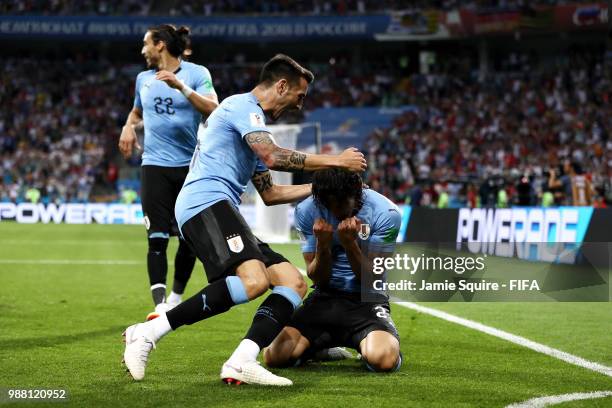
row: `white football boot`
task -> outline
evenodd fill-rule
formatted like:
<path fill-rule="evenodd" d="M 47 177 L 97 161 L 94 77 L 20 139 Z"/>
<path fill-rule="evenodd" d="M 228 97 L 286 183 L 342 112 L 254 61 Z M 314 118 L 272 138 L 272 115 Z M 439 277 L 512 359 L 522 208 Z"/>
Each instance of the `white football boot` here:
<path fill-rule="evenodd" d="M 124 359 L 124 363 L 134 380 L 139 381 L 143 379 L 145 375 L 145 371 L 149 354 L 155 346 L 153 331 L 147 324 L 138 323 L 127 328 L 123 334 L 125 343 Z"/>
<path fill-rule="evenodd" d="M 227 362 L 223 365 L 220 376 L 224 383 L 239 385 L 243 383 L 250 384 L 254 384 L 268 386 L 289 386 L 293 385 L 292 381 L 286 378 L 275 375 L 260 365 L 260 363 L 256 361 L 248 361 L 240 364 L 238 367 Z"/>

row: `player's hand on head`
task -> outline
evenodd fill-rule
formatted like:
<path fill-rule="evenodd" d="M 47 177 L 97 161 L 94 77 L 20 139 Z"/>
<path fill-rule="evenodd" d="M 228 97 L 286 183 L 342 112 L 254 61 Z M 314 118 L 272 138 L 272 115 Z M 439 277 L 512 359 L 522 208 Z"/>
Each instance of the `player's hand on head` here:
<path fill-rule="evenodd" d="M 132 154 L 134 147 L 138 150 L 142 149 L 138 142 L 136 134 L 134 129 L 132 125 L 125 125 L 122 130 L 119 141 L 119 149 L 122 154 L 125 158 L 129 158 Z"/>
<path fill-rule="evenodd" d="M 363 154 L 357 149 L 353 147 L 349 147 L 342 152 L 339 156 L 340 162 L 340 167 L 350 171 L 359 172 L 364 171 L 367 167 L 367 163 L 365 158 Z"/>
<path fill-rule="evenodd" d="M 318 242 L 318 244 L 327 247 L 331 247 L 331 242 L 332 244 L 334 230 L 332 225 L 328 223 L 323 219 L 318 218 L 315 222 L 313 226 L 313 232 Z"/>
<path fill-rule="evenodd" d="M 360 220 L 355 217 L 352 217 L 342 220 L 338 226 L 338 238 L 342 246 L 346 246 L 356 240 L 358 232 L 361 226 Z"/>
<path fill-rule="evenodd" d="M 169 71 L 163 70 L 159 70 L 156 74 L 155 78 L 164 82 L 169 86 L 175 89 L 181 90 L 184 86 L 182 82 L 175 76 L 175 74 Z"/>

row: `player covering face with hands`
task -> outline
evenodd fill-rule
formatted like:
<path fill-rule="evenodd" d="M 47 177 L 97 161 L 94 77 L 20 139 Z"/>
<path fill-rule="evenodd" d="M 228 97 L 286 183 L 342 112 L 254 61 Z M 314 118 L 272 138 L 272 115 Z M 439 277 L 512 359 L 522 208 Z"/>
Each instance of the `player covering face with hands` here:
<path fill-rule="evenodd" d="M 272 367 L 290 366 L 307 360 L 322 350 L 338 346 L 350 347 L 360 352 L 368 370 L 386 372 L 399 369 L 402 360 L 399 347 L 399 336 L 390 315 L 389 301 L 384 293 L 370 293 L 371 301 L 362 301 L 362 291 L 369 291 L 368 284 L 373 273 L 372 260 L 392 254 L 400 227 L 401 219 L 398 207 L 380 194 L 368 189 L 362 189 L 362 180 L 358 174 L 335 169 L 316 172 L 313 178 L 313 196 L 303 201 L 296 207 L 295 222 L 302 239 L 302 251 L 307 267 L 308 275 L 316 288 L 296 311 L 287 326 L 264 353 L 266 363 Z"/>
<path fill-rule="evenodd" d="M 131 326 L 125 331 L 126 345 L 124 356 L 127 367 L 134 379 L 143 380 L 149 354 L 155 344 L 171 331 L 223 313 L 235 305 L 247 302 L 260 296 L 272 287 L 272 292 L 263 302 L 255 314 L 251 327 L 235 352 L 223 366 L 220 375 L 223 380 L 269 385 L 292 385 L 291 381 L 274 375 L 258 365 L 256 359 L 261 349 L 269 345 L 290 319 L 294 311 L 301 303 L 303 282 L 299 274 L 285 274 L 276 265 L 289 265 L 286 259 L 255 238 L 239 211 L 240 197 L 252 177 L 260 194 L 269 188 L 269 169 L 284 171 L 318 170 L 328 168 L 340 168 L 350 171 L 363 171 L 367 165 L 363 154 L 354 149 L 348 149 L 339 155 L 307 154 L 277 146 L 265 124 L 266 116 L 276 119 L 288 110 L 301 108 L 313 74 L 285 55 L 277 55 L 264 65 L 258 85 L 251 92 L 231 96 L 224 100 L 207 120 L 192 159 L 189 172 L 176 202 L 175 215 L 183 237 L 204 264 L 209 284 L 194 296 L 150 322 Z M 301 200 L 311 191 L 301 186 L 287 186 L 270 202 L 277 204 Z"/>

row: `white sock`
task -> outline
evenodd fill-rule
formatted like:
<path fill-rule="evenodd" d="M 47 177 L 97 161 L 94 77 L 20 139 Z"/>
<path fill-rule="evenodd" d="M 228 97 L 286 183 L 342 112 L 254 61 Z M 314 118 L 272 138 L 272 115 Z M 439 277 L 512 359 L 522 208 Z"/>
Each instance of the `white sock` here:
<path fill-rule="evenodd" d="M 173 291 L 172 290 L 169 296 L 168 295 L 167 303 L 172 304 L 170 305 L 179 304 L 182 302 L 182 294 L 178 294 Z"/>
<path fill-rule="evenodd" d="M 249 361 L 255 361 L 259 355 L 260 349 L 258 345 L 253 341 L 249 339 L 243 339 L 234 352 L 228 361 L 237 363 Z"/>
<path fill-rule="evenodd" d="M 167 317 L 165 313 L 161 313 L 160 316 L 146 323 L 152 328 L 155 343 L 159 340 L 172 330 Z"/>

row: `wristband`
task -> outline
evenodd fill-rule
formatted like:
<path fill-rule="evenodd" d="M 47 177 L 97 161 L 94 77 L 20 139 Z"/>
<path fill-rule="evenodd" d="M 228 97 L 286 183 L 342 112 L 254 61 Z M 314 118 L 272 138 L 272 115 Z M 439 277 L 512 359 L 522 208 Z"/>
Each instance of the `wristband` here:
<path fill-rule="evenodd" d="M 181 91 L 182 94 L 187 98 L 194 92 L 193 89 L 186 85 L 185 84 L 183 88 Z"/>

